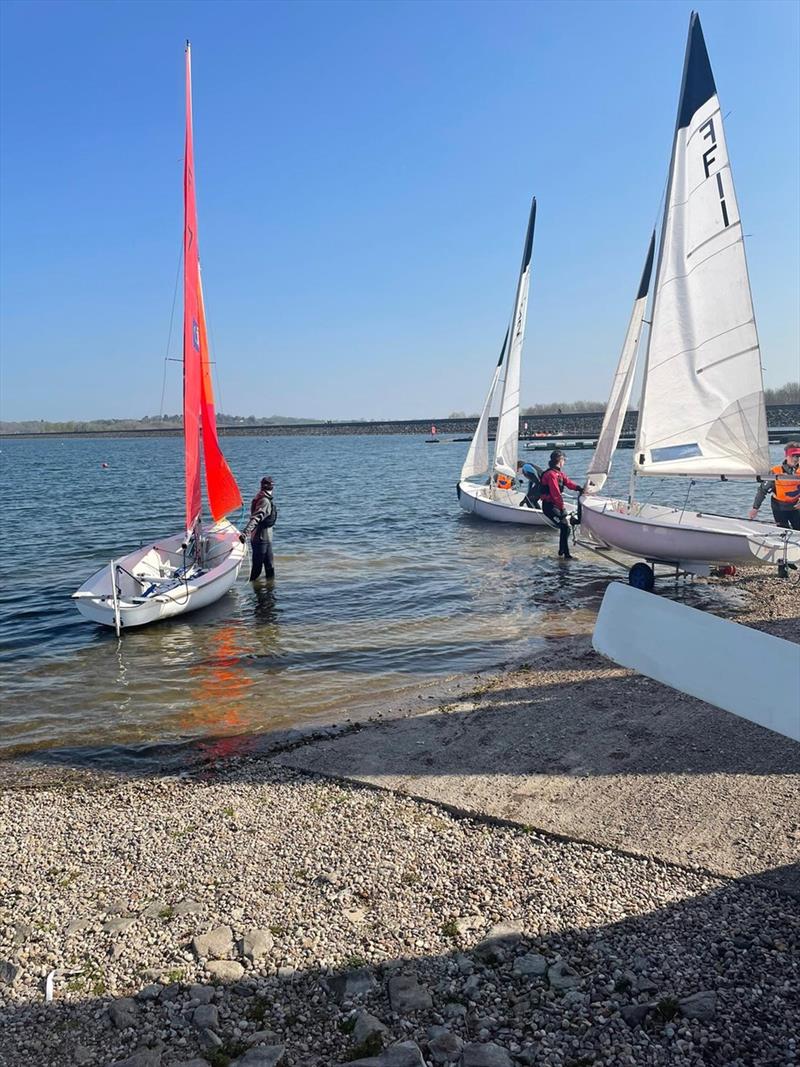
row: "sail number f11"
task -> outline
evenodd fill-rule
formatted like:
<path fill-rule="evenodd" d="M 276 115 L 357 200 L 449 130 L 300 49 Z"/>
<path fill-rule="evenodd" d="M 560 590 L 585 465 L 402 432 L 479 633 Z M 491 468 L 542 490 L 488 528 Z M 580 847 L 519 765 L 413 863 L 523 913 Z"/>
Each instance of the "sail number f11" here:
<path fill-rule="evenodd" d="M 712 143 L 702 154 L 703 165 L 706 179 L 710 177 L 710 167 L 716 160 L 715 153 L 718 147 L 713 118 L 712 116 L 698 128 L 698 134 L 702 134 L 702 139 Z M 729 220 L 725 199 L 725 192 L 723 187 L 721 171 L 717 171 L 715 176 L 724 226 L 728 228 Z"/>

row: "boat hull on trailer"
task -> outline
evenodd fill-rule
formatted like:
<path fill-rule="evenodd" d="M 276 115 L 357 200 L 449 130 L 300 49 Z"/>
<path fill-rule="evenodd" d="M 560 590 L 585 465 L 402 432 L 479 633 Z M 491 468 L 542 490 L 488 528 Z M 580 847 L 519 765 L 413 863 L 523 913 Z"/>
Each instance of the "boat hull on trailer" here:
<path fill-rule="evenodd" d="M 246 554 L 246 546 L 240 542 L 238 529 L 224 519 L 203 533 L 204 565 L 196 572 L 189 571 L 186 577 L 180 576 L 183 564 L 185 534 L 174 535 L 143 547 L 113 562 L 119 594 L 114 603 L 110 563 L 87 580 L 73 596 L 78 610 L 83 616 L 99 624 L 115 627 L 118 612 L 120 629 L 130 629 L 193 611 L 216 602 L 233 587 Z"/>
<path fill-rule="evenodd" d="M 800 561 L 800 532 L 782 529 L 771 524 L 732 517 L 704 514 L 653 504 L 634 504 L 630 512 L 627 502 L 596 496 L 582 498 L 581 526 L 602 546 L 615 548 L 632 556 L 655 562 L 683 565 L 769 564 L 796 563 Z"/>
<path fill-rule="evenodd" d="M 482 485 L 463 480 L 458 483 L 457 489 L 459 504 L 463 510 L 480 518 L 496 522 L 524 525 L 553 530 L 558 528 L 540 510 L 520 505 L 526 494 L 512 489 L 500 489 L 486 484 Z"/>

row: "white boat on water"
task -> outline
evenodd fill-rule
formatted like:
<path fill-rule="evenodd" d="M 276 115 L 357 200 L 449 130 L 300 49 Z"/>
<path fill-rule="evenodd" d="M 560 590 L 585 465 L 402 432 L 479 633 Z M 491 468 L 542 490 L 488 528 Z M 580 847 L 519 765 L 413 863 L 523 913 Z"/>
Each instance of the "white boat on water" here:
<path fill-rule="evenodd" d="M 551 529 L 555 528 L 540 509 L 523 506 L 526 494 L 515 487 L 517 480 L 516 466 L 519 448 L 519 427 L 521 360 L 524 340 L 531 269 L 532 248 L 536 213 L 536 201 L 533 197 L 528 223 L 511 324 L 506 334 L 488 393 L 462 469 L 457 489 L 459 503 L 462 509 L 481 518 L 496 522 L 518 524 Z M 496 413 L 498 418 L 494 456 L 491 462 L 489 455 L 489 421 Z"/>
<path fill-rule="evenodd" d="M 770 459 L 759 345 L 745 255 L 741 220 L 734 190 L 719 102 L 698 15 L 691 15 L 661 235 L 643 377 L 630 495 L 626 501 L 598 496 L 608 476 L 630 396 L 646 305 L 653 245 L 636 300 L 582 502 L 581 529 L 591 535 L 590 546 L 603 550 L 617 549 L 646 561 L 631 568 L 630 582 L 648 590 L 654 585 L 654 563 L 665 563 L 690 573 L 707 573 L 712 566 L 751 563 L 777 563 L 782 571 L 800 559 L 800 533 L 765 523 L 636 501 L 636 480 L 641 477 L 683 476 L 687 478 L 756 479 L 769 477 Z"/>
<path fill-rule="evenodd" d="M 186 42 L 186 131 L 184 165 L 184 316 L 183 349 L 184 381 L 185 529 L 113 560 L 93 575 L 73 595 L 78 611 L 91 621 L 121 629 L 136 627 L 204 607 L 218 600 L 232 587 L 247 552 L 237 530 L 224 516 L 241 507 L 241 493 L 221 451 L 217 431 L 199 263 L 191 104 L 191 52 Z M 214 522 L 208 529 L 202 526 L 201 473 L 201 439 L 208 501 Z"/>

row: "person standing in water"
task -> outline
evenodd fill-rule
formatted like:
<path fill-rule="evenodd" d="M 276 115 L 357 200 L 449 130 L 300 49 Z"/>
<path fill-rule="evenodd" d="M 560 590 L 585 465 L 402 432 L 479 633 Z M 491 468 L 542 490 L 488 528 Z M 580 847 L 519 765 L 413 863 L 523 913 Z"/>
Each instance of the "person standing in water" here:
<path fill-rule="evenodd" d="M 569 549 L 569 536 L 570 526 L 562 494 L 564 488 L 583 493 L 583 487 L 571 481 L 563 471 L 565 457 L 563 452 L 555 450 L 550 455 L 548 468 L 541 477 L 542 494 L 541 499 L 542 511 L 559 530 L 559 558 L 572 559 Z"/>
<path fill-rule="evenodd" d="M 249 580 L 253 582 L 257 580 L 263 571 L 267 579 L 274 577 L 274 561 L 272 545 L 272 529 L 277 518 L 277 507 L 273 499 L 274 484 L 272 477 L 266 476 L 261 479 L 259 491 L 252 501 L 250 508 L 250 517 L 238 539 L 243 543 L 251 536 L 252 564 Z"/>
<path fill-rule="evenodd" d="M 753 506 L 748 515 L 750 520 L 754 520 L 767 495 L 771 495 L 771 506 L 774 519 L 779 527 L 800 530 L 800 446 L 793 441 L 786 445 L 783 463 L 771 468 L 772 479 L 761 483 L 757 491 Z"/>

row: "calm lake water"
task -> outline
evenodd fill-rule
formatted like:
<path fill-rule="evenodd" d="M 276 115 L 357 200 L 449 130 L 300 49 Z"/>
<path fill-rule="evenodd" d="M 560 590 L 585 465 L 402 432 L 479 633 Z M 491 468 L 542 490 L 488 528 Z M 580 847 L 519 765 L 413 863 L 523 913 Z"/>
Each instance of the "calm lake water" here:
<path fill-rule="evenodd" d="M 454 490 L 467 443 L 431 445 L 409 436 L 224 438 L 225 452 L 248 501 L 264 471 L 274 475 L 280 514 L 275 530 L 276 578 L 273 587 L 251 588 L 245 570 L 233 592 L 211 608 L 124 635 L 123 640 L 81 618 L 68 597 L 97 567 L 147 541 L 177 531 L 182 525 L 182 443 L 179 439 L 1 440 L 3 579 L 0 589 L 0 756 L 49 750 L 49 758 L 108 764 L 165 759 L 171 745 L 184 743 L 188 759 L 198 740 L 258 734 L 289 726 L 339 721 L 367 709 L 401 700 L 444 678 L 535 655 L 545 639 L 587 628 L 609 579 L 622 573 L 584 550 L 570 566 L 557 561 L 555 535 L 481 522 L 462 513 Z M 752 502 L 753 486 L 713 483 L 692 488 L 691 504 L 742 515 Z M 660 502 L 684 502 L 686 482 L 647 485 L 645 494 Z M 632 452 L 620 451 L 609 490 L 625 493 Z M 569 452 L 567 472 L 581 482 L 590 453 Z M 736 595 L 700 586 L 684 594 L 693 602 Z"/>

